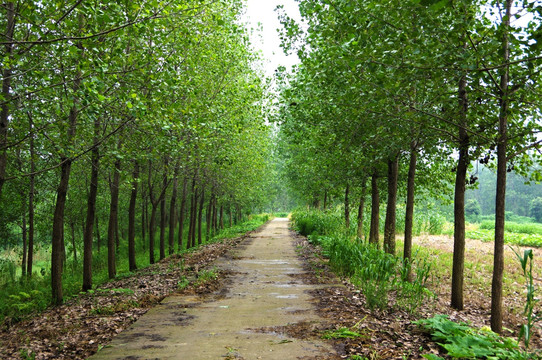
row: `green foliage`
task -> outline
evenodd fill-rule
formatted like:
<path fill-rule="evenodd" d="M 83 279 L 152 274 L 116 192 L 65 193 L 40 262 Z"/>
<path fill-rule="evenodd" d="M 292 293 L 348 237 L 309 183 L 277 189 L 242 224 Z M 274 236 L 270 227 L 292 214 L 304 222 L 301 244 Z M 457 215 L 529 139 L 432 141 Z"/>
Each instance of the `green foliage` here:
<path fill-rule="evenodd" d="M 447 315 L 437 315 L 431 318 L 412 322 L 418 325 L 431 334 L 432 338 L 441 346 L 446 350 L 448 355 L 453 358 L 472 358 L 499 359 L 506 360 L 511 359 L 520 360 L 537 358 L 536 354 L 531 354 L 521 351 L 516 341 L 510 338 L 502 337 L 488 329 L 484 328 L 480 330 L 475 329 L 464 323 L 457 323 L 450 320 Z M 429 359 L 435 359 L 435 357 L 427 356 L 423 356 Z"/>
<path fill-rule="evenodd" d="M 542 197 L 539 197 L 532 199 L 530 203 L 530 215 L 535 218 L 537 222 L 542 222 Z"/>
<path fill-rule="evenodd" d="M 477 199 L 468 199 L 465 204 L 465 215 L 468 216 L 477 216 L 481 214 L 481 208 L 480 204 Z"/>
<path fill-rule="evenodd" d="M 178 290 L 183 290 L 188 287 L 190 283 L 189 279 L 185 276 L 182 276 L 180 280 L 178 281 L 177 286 Z"/>
<path fill-rule="evenodd" d="M 521 234 L 538 235 L 542 235 L 542 224 L 530 223 L 519 223 L 507 221 L 505 224 L 505 231 L 512 233 Z M 495 226 L 495 222 L 490 220 L 485 220 L 480 224 L 479 228 L 487 230 L 493 230 Z"/>
<path fill-rule="evenodd" d="M 194 284 L 196 287 L 204 285 L 207 283 L 215 280 L 218 279 L 219 274 L 217 269 L 215 268 L 213 269 L 205 270 L 201 271 L 197 274 L 197 278 Z"/>
<path fill-rule="evenodd" d="M 505 232 L 505 243 L 512 245 L 542 247 L 542 235 L 536 234 L 525 234 L 519 233 Z M 466 237 L 472 239 L 480 240 L 486 242 L 490 242 L 494 241 L 494 230 L 488 230 L 481 229 L 477 230 L 466 230 Z"/>

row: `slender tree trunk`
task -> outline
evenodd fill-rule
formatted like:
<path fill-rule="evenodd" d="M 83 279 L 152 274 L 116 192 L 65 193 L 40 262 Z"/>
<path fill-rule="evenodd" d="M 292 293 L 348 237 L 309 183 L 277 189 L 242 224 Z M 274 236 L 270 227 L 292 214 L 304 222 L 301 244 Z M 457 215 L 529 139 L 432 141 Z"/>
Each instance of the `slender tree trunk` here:
<path fill-rule="evenodd" d="M 136 204 L 138 191 L 139 173 L 139 163 L 136 161 L 134 161 L 134 165 L 132 185 L 129 207 L 128 214 L 128 248 L 129 270 L 134 271 L 137 269 L 135 249 L 135 222 Z"/>
<path fill-rule="evenodd" d="M 211 198 L 208 203 L 206 214 L 206 241 L 209 241 L 210 237 L 211 228 L 212 228 L 211 224 L 212 220 L 212 199 L 214 195 L 213 193 L 211 196 Z"/>
<path fill-rule="evenodd" d="M 164 259 L 165 257 L 165 239 L 166 217 L 166 203 L 165 196 L 160 202 L 160 243 L 159 241 L 160 247 L 160 260 Z M 164 185 L 162 186 L 166 186 L 167 178 L 164 177 Z"/>
<path fill-rule="evenodd" d="M 57 193 L 55 209 L 53 219 L 52 244 L 51 267 L 52 300 L 55 305 L 59 305 L 63 302 L 62 279 L 62 271 L 63 255 L 62 251 L 63 247 L 64 217 L 64 213 L 70 173 L 71 167 L 71 159 L 62 156 L 61 161 L 61 173 L 59 185 L 57 189 Z"/>
<path fill-rule="evenodd" d="M 0 116 L 0 198 L 2 193 L 2 189 L 5 181 L 5 176 L 7 161 L 8 130 L 10 117 L 9 110 L 9 101 L 11 98 L 11 87 L 12 71 L 10 66 L 5 66 L 2 72 L 2 92 L 3 104 L 1 105 Z M 11 60 L 13 51 L 15 20 L 16 15 L 14 1 L 8 1 L 4 5 L 6 12 L 6 28 L 3 37 L 6 40 L 4 57 Z"/>
<path fill-rule="evenodd" d="M 74 263 L 77 263 L 77 252 L 75 238 L 75 224 L 72 220 L 70 223 L 71 233 L 72 247 L 73 249 Z"/>
<path fill-rule="evenodd" d="M 120 174 L 120 168 L 121 164 L 120 159 L 115 161 L 114 168 L 113 180 L 110 184 L 110 194 L 111 192 L 108 232 L 108 275 L 110 279 L 114 278 L 116 275 L 116 238 L 118 223 L 118 206 L 119 196 Z"/>
<path fill-rule="evenodd" d="M 345 221 L 346 227 L 348 230 L 350 226 L 350 222 L 349 203 L 349 183 L 346 184 L 345 195 L 344 203 L 345 209 L 344 208 L 345 214 Z"/>
<path fill-rule="evenodd" d="M 142 185 L 141 194 L 141 207 L 142 205 L 141 213 L 141 240 L 142 238 L 143 249 L 145 249 L 146 237 L 146 230 L 148 225 L 147 208 L 147 198 L 144 185 L 143 187 Z"/>
<path fill-rule="evenodd" d="M 357 229 L 357 238 L 361 240 L 363 236 L 363 230 L 364 212 L 365 202 L 366 182 L 366 178 L 364 178 L 362 182 L 360 199 L 359 204 L 357 220 L 358 220 Z"/>
<path fill-rule="evenodd" d="M 26 211 L 23 211 L 22 218 L 22 237 L 23 243 L 22 264 L 22 277 L 26 277 L 27 263 L 27 228 Z M 22 208 L 24 209 L 27 207 L 25 206 Z"/>
<path fill-rule="evenodd" d="M 155 232 L 156 224 L 155 226 L 156 219 L 156 215 L 157 211 L 158 203 L 152 203 L 151 206 L 151 212 L 149 226 L 149 256 L 150 264 L 155 264 L 154 247 L 154 242 Z"/>
<path fill-rule="evenodd" d="M 174 174 L 173 185 L 170 203 L 169 222 L 169 239 L 168 237 L 169 243 L 169 250 L 168 252 L 171 256 L 174 252 L 174 247 L 175 243 L 174 239 L 175 233 L 176 218 L 175 214 L 176 206 L 177 191 L 178 183 L 178 169 L 176 169 Z"/>
<path fill-rule="evenodd" d="M 220 207 L 220 217 L 219 224 L 221 225 L 219 225 L 221 230 L 224 229 L 224 207 L 222 204 Z"/>
<path fill-rule="evenodd" d="M 467 171 L 470 160 L 468 151 L 469 145 L 469 138 L 466 129 L 467 112 L 468 108 L 467 89 L 467 83 L 466 76 L 462 76 L 459 83 L 459 98 L 460 114 L 459 139 L 460 143 L 459 148 L 459 156 L 456 174 L 454 202 L 454 247 L 452 277 L 451 302 L 451 307 L 462 311 L 464 307 L 463 299 L 464 279 L 464 263 L 465 241 L 465 200 L 466 178 Z"/>
<path fill-rule="evenodd" d="M 98 138 L 100 130 L 100 121 L 98 116 L 94 123 L 94 146 L 91 155 L 91 175 L 89 192 L 87 202 L 87 210 L 85 226 L 83 237 L 84 248 L 83 251 L 83 279 L 82 290 L 85 291 L 92 289 L 92 251 L 93 237 L 94 223 L 95 219 L 97 227 L 96 201 L 97 197 L 99 173 L 99 155 Z M 98 241 L 98 250 L 100 247 L 100 241 Z"/>
<path fill-rule="evenodd" d="M 369 239 L 369 244 L 375 244 L 378 248 L 379 244 L 379 214 L 380 208 L 379 210 L 380 205 L 379 194 L 378 190 L 377 177 L 374 173 L 371 178 L 371 192 L 372 196 L 371 213 L 371 219 Z"/>
<path fill-rule="evenodd" d="M 231 228 L 233 225 L 233 216 L 231 204 L 230 202 L 229 207 L 229 227 Z"/>
<path fill-rule="evenodd" d="M 99 225 L 99 217 L 97 214 L 95 220 L 96 228 L 95 230 L 96 232 L 97 243 L 98 251 L 99 253 L 101 249 L 101 235 Z"/>
<path fill-rule="evenodd" d="M 212 208 L 212 231 L 213 238 L 216 234 L 218 229 L 217 220 L 217 199 L 216 194 L 214 197 L 213 195 Z"/>
<path fill-rule="evenodd" d="M 417 141 L 412 141 L 410 149 L 410 158 L 408 175 L 407 186 L 407 196 L 406 201 L 405 222 L 404 247 L 403 256 L 404 260 L 410 262 L 412 253 L 412 235 L 413 229 L 414 209 L 415 179 L 417 159 L 417 149 L 418 145 Z M 411 280 L 411 267 L 407 265 L 407 279 Z"/>
<path fill-rule="evenodd" d="M 52 234 L 51 269 L 52 303 L 59 306 L 63 301 L 62 277 L 63 263 L 64 237 L 64 214 L 72 162 L 72 160 L 67 154 L 69 149 L 64 149 L 66 153 L 61 155 L 60 178 L 59 184 L 57 190 L 55 209 L 53 217 Z M 69 123 L 66 142 L 68 146 L 72 146 L 75 140 L 78 111 L 77 105 L 78 101 L 74 96 L 74 104 L 70 110 L 69 117 Z M 73 90 L 76 94 L 80 87 L 81 80 L 79 71 L 73 84 Z M 79 18 L 79 29 L 82 29 L 83 23 L 82 14 Z"/>
<path fill-rule="evenodd" d="M 32 277 L 33 267 L 33 258 L 34 236 L 34 206 L 35 184 L 35 155 L 34 142 L 33 125 L 31 120 L 30 123 L 30 168 L 31 174 L 29 180 L 28 214 L 29 231 L 28 232 L 28 248 L 27 269 L 27 273 L 28 277 Z"/>
<path fill-rule="evenodd" d="M 396 209 L 397 193 L 398 171 L 398 166 L 399 158 L 397 154 L 393 159 L 388 160 L 388 195 L 386 212 L 384 236 L 384 251 L 395 256 L 396 250 L 396 241 L 395 237 L 396 221 Z"/>
<path fill-rule="evenodd" d="M 324 192 L 324 201 L 323 210 L 325 211 L 327 209 L 328 195 L 327 188 Z"/>
<path fill-rule="evenodd" d="M 203 187 L 201 191 L 201 196 L 199 204 L 198 221 L 198 245 L 202 245 L 202 217 L 204 205 L 205 195 L 205 190 Z"/>
<path fill-rule="evenodd" d="M 491 329 L 495 332 L 502 333 L 502 321 L 503 315 L 502 306 L 502 302 L 504 263 L 504 239 L 505 217 L 505 198 L 506 192 L 507 170 L 508 122 L 509 100 L 509 66 L 510 65 L 506 65 L 501 76 L 500 83 L 500 91 L 499 140 L 497 148 L 497 178 L 496 201 L 495 228 L 494 261 L 492 284 L 491 315 Z M 510 57 L 510 48 L 509 37 L 512 0 L 506 0 L 505 5 L 506 13 L 502 24 L 504 28 L 502 45 L 503 49 L 503 63 L 508 64 Z"/>
<path fill-rule="evenodd" d="M 186 176 L 183 180 L 183 188 L 181 198 L 181 204 L 179 214 L 179 222 L 178 243 L 178 247 L 179 253 L 182 249 L 183 243 L 183 236 L 185 217 L 186 196 L 187 184 L 187 179 Z"/>

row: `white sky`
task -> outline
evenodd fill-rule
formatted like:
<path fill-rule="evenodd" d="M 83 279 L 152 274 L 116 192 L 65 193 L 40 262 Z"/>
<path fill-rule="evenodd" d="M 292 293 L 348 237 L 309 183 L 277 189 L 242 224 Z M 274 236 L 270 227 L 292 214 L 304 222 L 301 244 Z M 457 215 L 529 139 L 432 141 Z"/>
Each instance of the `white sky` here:
<path fill-rule="evenodd" d="M 278 19 L 278 14 L 274 10 L 279 5 L 283 5 L 286 13 L 292 18 L 299 22 L 300 16 L 297 3 L 293 0 L 246 0 L 247 6 L 246 13 L 241 20 L 248 23 L 249 28 L 259 29 L 258 23 L 261 23 L 262 31 L 254 31 L 251 37 L 251 41 L 255 49 L 262 51 L 265 60 L 264 67 L 267 76 L 272 76 L 276 68 L 281 65 L 286 67 L 289 71 L 292 65 L 299 63 L 299 60 L 296 55 L 292 55 L 286 56 L 280 46 L 280 38 L 276 28 L 283 28 Z"/>

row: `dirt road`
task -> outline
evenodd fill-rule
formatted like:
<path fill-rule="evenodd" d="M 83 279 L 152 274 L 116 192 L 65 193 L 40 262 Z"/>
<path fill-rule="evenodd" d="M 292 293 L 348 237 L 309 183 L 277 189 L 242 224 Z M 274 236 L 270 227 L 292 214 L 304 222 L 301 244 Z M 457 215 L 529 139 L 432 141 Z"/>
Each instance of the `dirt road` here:
<path fill-rule="evenodd" d="M 313 300 L 307 292 L 318 287 L 318 285 L 307 285 L 300 280 L 303 270 L 295 252 L 295 246 L 288 230 L 288 219 L 275 219 L 260 231 L 254 234 L 228 257 L 217 261 L 215 265 L 231 274 L 230 281 L 222 291 L 202 297 L 194 296 L 170 296 L 142 317 L 128 329 L 115 338 L 111 344 L 97 353 L 91 360 L 114 359 L 284 359 L 327 359 L 333 351 L 328 345 L 316 340 L 302 340 L 290 337 L 277 331 L 277 327 L 299 322 L 318 322 L 323 321 L 315 314 Z"/>

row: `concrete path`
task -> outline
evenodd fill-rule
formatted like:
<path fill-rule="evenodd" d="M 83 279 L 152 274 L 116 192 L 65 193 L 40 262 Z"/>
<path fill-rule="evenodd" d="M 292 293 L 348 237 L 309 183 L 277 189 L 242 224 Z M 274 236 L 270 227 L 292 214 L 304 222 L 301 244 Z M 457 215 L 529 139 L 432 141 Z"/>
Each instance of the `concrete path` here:
<path fill-rule="evenodd" d="M 275 219 L 259 232 L 254 234 L 234 251 L 234 256 L 216 262 L 216 266 L 232 272 L 231 282 L 223 292 L 201 298 L 194 296 L 170 296 L 142 317 L 127 330 L 117 336 L 110 345 L 91 358 L 92 360 L 131 359 L 270 359 L 278 360 L 299 359 L 326 359 L 334 353 L 330 346 L 318 340 L 302 340 L 289 337 L 272 328 L 300 322 L 318 322 L 322 320 L 314 313 L 313 299 L 306 292 L 319 286 L 303 284 L 299 275 L 304 272 L 295 252 L 295 246 L 288 230 L 288 219 Z"/>

